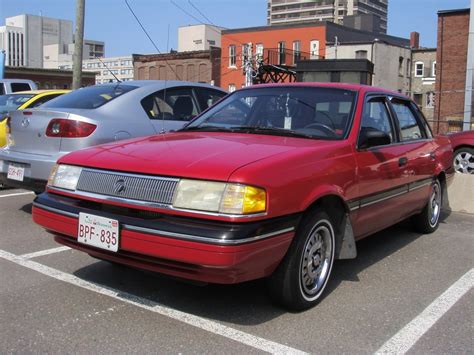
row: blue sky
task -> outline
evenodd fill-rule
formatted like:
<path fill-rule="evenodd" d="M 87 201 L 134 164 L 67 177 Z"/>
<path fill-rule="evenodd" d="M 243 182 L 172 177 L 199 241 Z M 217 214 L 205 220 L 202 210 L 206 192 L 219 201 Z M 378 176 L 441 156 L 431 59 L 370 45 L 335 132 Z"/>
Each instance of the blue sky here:
<path fill-rule="evenodd" d="M 134 53 L 151 53 L 156 52 L 138 25 L 126 6 L 124 0 L 86 0 L 85 38 L 106 41 L 106 56 L 128 55 Z M 409 38 L 410 31 L 418 31 L 421 35 L 421 45 L 428 47 L 436 47 L 437 11 L 441 9 L 452 9 L 469 7 L 470 0 L 389 0 L 388 34 Z M 167 51 L 168 25 L 170 29 L 169 48 L 177 48 L 177 27 L 199 22 L 184 13 L 172 4 L 170 0 L 129 0 L 129 2 L 161 51 Z M 230 28 L 257 26 L 266 24 L 266 0 L 192 0 L 193 4 L 217 25 Z M 74 20 L 75 0 L 0 0 L 0 24 L 4 25 L 6 17 L 26 13 Z M 197 17 L 201 18 L 199 13 L 191 7 L 187 0 L 173 0 L 178 4 Z"/>

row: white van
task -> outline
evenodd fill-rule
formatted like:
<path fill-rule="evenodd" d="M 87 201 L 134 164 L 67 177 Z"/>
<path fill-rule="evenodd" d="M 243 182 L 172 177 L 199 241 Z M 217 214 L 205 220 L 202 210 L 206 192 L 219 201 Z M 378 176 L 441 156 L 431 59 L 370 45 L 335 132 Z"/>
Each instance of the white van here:
<path fill-rule="evenodd" d="M 32 80 L 18 79 L 0 79 L 0 95 L 8 94 L 20 91 L 24 91 L 37 90 L 37 86 Z"/>

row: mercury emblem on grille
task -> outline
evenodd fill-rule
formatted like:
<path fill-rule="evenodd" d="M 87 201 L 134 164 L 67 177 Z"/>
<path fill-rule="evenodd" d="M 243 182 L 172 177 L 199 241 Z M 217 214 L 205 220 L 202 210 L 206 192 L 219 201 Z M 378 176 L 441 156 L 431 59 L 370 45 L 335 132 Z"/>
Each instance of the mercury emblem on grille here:
<path fill-rule="evenodd" d="M 21 122 L 21 126 L 23 127 L 27 127 L 28 126 L 30 122 L 28 118 L 24 118 Z"/>
<path fill-rule="evenodd" d="M 123 193 L 126 189 L 125 182 L 123 179 L 119 179 L 115 182 L 114 187 L 114 192 L 115 194 L 119 194 Z"/>

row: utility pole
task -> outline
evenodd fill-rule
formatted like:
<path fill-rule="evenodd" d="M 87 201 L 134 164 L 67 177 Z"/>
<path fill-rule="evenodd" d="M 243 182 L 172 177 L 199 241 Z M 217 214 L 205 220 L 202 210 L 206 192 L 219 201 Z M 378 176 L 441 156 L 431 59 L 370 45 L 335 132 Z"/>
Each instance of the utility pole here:
<path fill-rule="evenodd" d="M 338 38 L 339 37 L 335 36 L 335 59 L 337 59 L 338 51 Z"/>
<path fill-rule="evenodd" d="M 84 24 L 85 4 L 85 0 L 76 0 L 76 15 L 75 38 L 73 60 L 73 78 L 72 89 L 74 90 L 80 88 L 82 85 L 82 69 L 83 47 Z"/>

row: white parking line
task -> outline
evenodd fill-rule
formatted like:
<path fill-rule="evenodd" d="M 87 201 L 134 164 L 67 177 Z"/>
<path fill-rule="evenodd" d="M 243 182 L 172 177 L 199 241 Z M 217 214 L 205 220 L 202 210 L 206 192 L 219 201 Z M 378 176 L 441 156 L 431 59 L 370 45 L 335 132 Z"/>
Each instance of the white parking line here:
<path fill-rule="evenodd" d="M 167 307 L 156 302 L 149 300 L 121 291 L 106 287 L 86 281 L 75 276 L 22 257 L 0 249 L 0 258 L 7 260 L 50 277 L 118 300 L 184 323 L 209 332 L 232 340 L 266 352 L 278 354 L 306 354 L 306 353 L 294 348 L 278 343 L 226 326 L 214 321 Z"/>
<path fill-rule="evenodd" d="M 425 310 L 403 328 L 377 350 L 375 354 L 405 354 L 431 327 L 464 295 L 474 286 L 474 269 L 471 269 L 428 306 Z"/>
<path fill-rule="evenodd" d="M 22 258 L 25 259 L 30 259 L 55 253 L 61 252 L 63 251 L 70 250 L 71 248 L 66 246 L 62 246 L 60 247 L 54 248 L 30 253 L 21 255 Z"/>
<path fill-rule="evenodd" d="M 30 191 L 26 192 L 16 193 L 13 193 L 4 195 L 0 195 L 0 198 L 9 197 L 25 195 L 34 194 L 34 192 Z"/>

